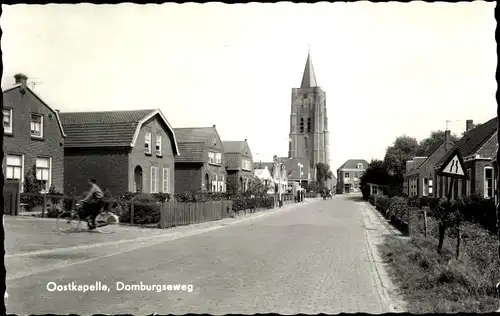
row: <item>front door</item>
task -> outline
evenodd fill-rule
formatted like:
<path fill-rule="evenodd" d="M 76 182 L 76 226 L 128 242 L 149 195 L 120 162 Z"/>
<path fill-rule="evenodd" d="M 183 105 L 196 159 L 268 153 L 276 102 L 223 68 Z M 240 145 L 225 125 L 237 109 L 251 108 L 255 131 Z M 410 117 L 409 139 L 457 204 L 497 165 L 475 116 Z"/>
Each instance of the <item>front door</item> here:
<path fill-rule="evenodd" d="M 350 184 L 345 184 L 345 191 L 344 189 L 345 193 L 350 193 Z"/>
<path fill-rule="evenodd" d="M 142 177 L 143 177 L 142 170 L 141 166 L 136 166 L 135 170 L 134 171 L 134 185 L 133 192 L 141 193 L 142 191 L 142 182 L 143 184 Z"/>

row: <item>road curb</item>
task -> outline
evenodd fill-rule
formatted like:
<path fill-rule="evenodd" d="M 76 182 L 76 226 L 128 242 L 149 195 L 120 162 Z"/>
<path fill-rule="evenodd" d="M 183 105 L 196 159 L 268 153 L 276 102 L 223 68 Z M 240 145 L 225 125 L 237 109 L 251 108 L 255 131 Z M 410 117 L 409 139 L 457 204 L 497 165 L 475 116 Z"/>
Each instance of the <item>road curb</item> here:
<path fill-rule="evenodd" d="M 391 235 L 395 235 L 381 221 L 381 219 L 373 212 L 378 212 L 366 202 L 364 202 L 362 209 L 362 216 L 365 228 L 366 244 L 367 250 L 373 263 L 373 268 L 377 285 L 381 299 L 386 303 L 390 310 L 388 312 L 398 313 L 407 312 L 407 304 L 398 293 L 399 289 L 394 284 L 389 274 L 377 248 L 377 246 L 383 243 L 384 236 Z"/>

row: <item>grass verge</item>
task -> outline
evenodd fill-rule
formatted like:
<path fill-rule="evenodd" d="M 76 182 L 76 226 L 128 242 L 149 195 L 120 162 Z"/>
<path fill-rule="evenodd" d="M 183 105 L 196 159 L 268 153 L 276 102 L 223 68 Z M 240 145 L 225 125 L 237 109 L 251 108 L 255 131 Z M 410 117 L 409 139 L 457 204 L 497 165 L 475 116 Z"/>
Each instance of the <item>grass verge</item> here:
<path fill-rule="evenodd" d="M 479 225 L 471 223 L 464 223 L 461 229 L 462 239 L 459 260 L 455 259 L 456 240 L 449 228 L 442 255 L 437 255 L 437 222 L 433 219 L 429 219 L 431 236 L 424 237 L 421 231 L 416 229 L 411 239 L 403 239 L 393 236 L 385 237 L 384 243 L 379 246 L 380 253 L 394 282 L 398 287 L 404 299 L 407 303 L 408 313 L 452 313 L 463 312 L 476 313 L 493 312 L 497 310 L 499 302 L 495 287 L 496 282 L 500 279 L 500 261 L 497 257 L 496 242 L 495 238 Z"/>

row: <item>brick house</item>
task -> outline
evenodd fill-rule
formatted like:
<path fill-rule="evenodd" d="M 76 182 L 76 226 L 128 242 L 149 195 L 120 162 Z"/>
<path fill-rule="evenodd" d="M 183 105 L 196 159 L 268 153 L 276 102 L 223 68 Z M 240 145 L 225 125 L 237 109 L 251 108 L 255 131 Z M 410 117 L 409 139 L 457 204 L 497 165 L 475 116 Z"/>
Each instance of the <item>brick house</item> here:
<path fill-rule="evenodd" d="M 342 165 L 337 169 L 337 185 L 336 187 L 337 193 L 343 194 L 360 192 L 360 188 L 359 183 L 362 175 L 368 167 L 368 162 L 363 159 L 349 159 Z"/>
<path fill-rule="evenodd" d="M 126 192 L 153 193 L 174 193 L 174 158 L 179 152 L 174 131 L 160 110 L 151 110 L 60 113 L 62 123 L 67 135 L 64 150 L 65 173 L 66 183 L 65 188 L 67 192 L 75 192 L 79 194 L 88 188 L 88 178 L 95 178 L 101 187 L 108 190 L 113 195 L 121 194 Z"/>
<path fill-rule="evenodd" d="M 223 145 L 215 125 L 213 127 L 179 128 L 174 129 L 180 149 L 180 155 L 175 158 L 176 177 L 175 186 L 178 193 L 190 191 L 200 191 L 225 192 L 227 175 L 224 151 Z"/>
<path fill-rule="evenodd" d="M 253 157 L 246 138 L 244 141 L 223 141 L 224 152 L 226 164 L 227 176 L 227 183 L 234 184 L 238 192 L 243 192 L 247 190 L 249 180 L 254 176 L 253 163 Z"/>
<path fill-rule="evenodd" d="M 465 135 L 435 164 L 434 168 L 437 169 L 450 157 L 457 148 L 464 161 L 465 172 L 469 176 L 469 180 L 455 180 L 452 191 L 452 197 L 466 196 L 475 193 L 487 198 L 493 198 L 495 185 L 494 182 L 494 165 L 492 161 L 496 154 L 498 148 L 497 135 L 497 117 L 474 127 L 471 120 L 467 120 L 466 131 Z M 437 197 L 446 197 L 448 193 L 450 178 L 448 177 L 435 175 L 436 193 Z"/>
<path fill-rule="evenodd" d="M 409 196 L 416 196 L 420 197 L 433 195 L 433 181 L 435 178 L 435 173 L 434 166 L 454 145 L 454 144 L 451 138 L 451 132 L 446 129 L 444 140 L 428 150 L 422 157 L 414 157 L 413 159 L 406 162 L 406 171 L 403 177 L 404 177 L 403 192 Z"/>
<path fill-rule="evenodd" d="M 3 140 L 4 156 L 2 166 L 6 180 L 20 181 L 22 191 L 25 176 L 36 167 L 36 178 L 42 188 L 42 192 L 46 192 L 52 187 L 59 192 L 63 192 L 64 180 L 64 144 L 66 136 L 57 111 L 53 109 L 27 86 L 27 76 L 23 74 L 15 74 L 15 85 L 3 91 L 3 127 L 4 131 Z"/>

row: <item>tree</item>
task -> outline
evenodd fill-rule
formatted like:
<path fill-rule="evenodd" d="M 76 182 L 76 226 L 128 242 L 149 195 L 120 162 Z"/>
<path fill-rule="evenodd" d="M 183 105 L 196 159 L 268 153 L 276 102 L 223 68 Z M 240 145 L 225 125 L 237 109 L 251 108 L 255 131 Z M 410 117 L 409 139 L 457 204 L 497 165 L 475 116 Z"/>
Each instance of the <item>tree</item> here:
<path fill-rule="evenodd" d="M 326 179 L 332 179 L 333 175 L 333 174 L 330 169 L 329 165 L 321 162 L 320 162 L 315 165 L 317 174 L 316 178 L 319 183 L 321 189 L 322 188 L 326 185 L 323 184 L 328 180 Z"/>
<path fill-rule="evenodd" d="M 445 131 L 437 130 L 438 131 L 433 131 L 431 132 L 429 137 L 422 139 L 419 143 L 417 153 L 416 151 L 416 156 L 422 156 L 428 151 L 432 148 L 435 148 L 437 145 L 442 143 L 445 139 Z M 455 142 L 456 143 L 459 139 L 459 137 L 453 134 L 451 136 L 451 141 Z"/>
<path fill-rule="evenodd" d="M 307 187 L 307 191 L 309 192 L 318 193 L 319 191 L 319 182 L 317 181 L 312 181 L 308 183 Z"/>
<path fill-rule="evenodd" d="M 248 195 L 253 195 L 257 197 L 261 197 L 266 196 L 268 191 L 271 187 L 272 184 L 270 184 L 266 185 L 264 181 L 258 177 L 254 176 L 253 178 L 249 179 L 248 185 L 248 189 L 246 193 L 250 194 Z"/>
<path fill-rule="evenodd" d="M 227 176 L 226 189 L 227 193 L 232 194 L 236 194 L 238 191 L 238 185 L 237 178 L 235 177 L 230 177 L 232 176 L 228 177 Z"/>
<path fill-rule="evenodd" d="M 417 140 L 413 137 L 404 135 L 396 138 L 392 146 L 388 147 L 385 154 L 384 161 L 387 167 L 388 172 L 392 177 L 391 185 L 393 190 L 397 192 L 402 192 L 403 176 L 405 172 L 406 166 L 406 161 L 410 160 L 416 156 L 417 151 L 419 147 Z"/>
<path fill-rule="evenodd" d="M 364 173 L 360 178 L 360 185 L 363 195 L 363 197 L 366 201 L 370 195 L 368 183 L 371 183 L 381 185 L 387 185 L 391 184 L 391 178 L 387 170 L 387 167 L 384 161 L 374 159 L 370 162 L 367 168 Z"/>

